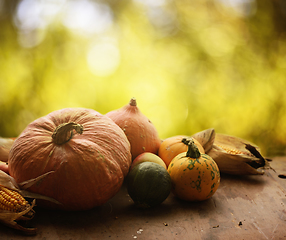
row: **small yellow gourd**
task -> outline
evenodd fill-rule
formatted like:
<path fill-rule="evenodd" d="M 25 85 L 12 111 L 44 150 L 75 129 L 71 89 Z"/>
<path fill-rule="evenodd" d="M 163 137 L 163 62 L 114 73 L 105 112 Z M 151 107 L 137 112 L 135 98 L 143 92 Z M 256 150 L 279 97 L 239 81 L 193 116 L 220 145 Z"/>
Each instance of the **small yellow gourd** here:
<path fill-rule="evenodd" d="M 201 201 L 205 200 L 209 198 L 215 193 L 219 186 L 220 180 L 220 174 L 219 169 L 215 161 L 211 157 L 206 154 L 201 154 L 194 142 L 195 141 L 190 141 L 188 148 L 188 151 L 177 155 L 171 162 L 168 168 L 168 171 L 171 177 L 172 183 L 172 191 L 174 195 L 183 200 L 190 201 Z"/>

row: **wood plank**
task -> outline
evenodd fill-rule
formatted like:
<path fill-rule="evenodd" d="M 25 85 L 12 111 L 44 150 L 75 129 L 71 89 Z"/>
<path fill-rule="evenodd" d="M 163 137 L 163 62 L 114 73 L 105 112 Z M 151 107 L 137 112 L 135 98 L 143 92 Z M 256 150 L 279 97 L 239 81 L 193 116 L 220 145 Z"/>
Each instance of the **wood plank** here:
<path fill-rule="evenodd" d="M 171 239 L 187 240 L 192 239 L 220 240 L 229 239 L 286 239 L 286 179 L 279 178 L 278 174 L 286 174 L 286 157 L 274 157 L 271 165 L 276 171 L 268 170 L 264 176 L 234 176 L 222 175 L 220 187 L 212 198 L 203 202 L 195 203 L 185 202 L 177 199 L 171 194 L 163 204 L 153 209 L 137 209 L 128 195 L 125 185 L 117 195 L 103 206 L 84 212 L 66 212 L 45 210 L 36 207 L 36 216 L 29 224 L 38 228 L 38 234 L 33 237 L 24 237 L 13 230 L 1 225 L 0 234 L 2 240 L 15 239 L 71 239 L 75 240 L 88 239 L 142 239 L 149 240 L 162 239 L 166 240 Z"/>

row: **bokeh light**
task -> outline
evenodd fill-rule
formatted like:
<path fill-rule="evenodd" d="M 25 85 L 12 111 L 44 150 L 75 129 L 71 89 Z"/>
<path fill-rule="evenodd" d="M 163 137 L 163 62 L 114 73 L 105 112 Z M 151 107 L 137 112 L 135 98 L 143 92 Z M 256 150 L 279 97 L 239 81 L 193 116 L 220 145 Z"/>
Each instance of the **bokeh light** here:
<path fill-rule="evenodd" d="M 87 60 L 89 68 L 92 73 L 97 76 L 106 76 L 111 74 L 115 72 L 119 65 L 120 61 L 120 53 L 118 47 L 114 43 L 107 41 L 96 43 L 91 46 L 87 54 Z"/>
<path fill-rule="evenodd" d="M 173 135 L 182 134 L 190 135 L 196 132 L 213 127 L 216 131 L 248 139 L 258 144 L 266 155 L 285 155 L 286 147 L 286 97 L 284 93 L 286 86 L 286 9 L 283 0 L 206 0 L 194 1 L 172 0 L 147 1 L 139 0 L 128 1 L 74 0 L 20 0 L 10 1 L 0 0 L 0 137 L 13 137 L 19 135 L 28 123 L 52 111 L 66 107 L 81 107 L 92 108 L 104 114 L 127 104 L 131 97 L 135 97 L 140 109 L 155 125 L 162 139 Z"/>

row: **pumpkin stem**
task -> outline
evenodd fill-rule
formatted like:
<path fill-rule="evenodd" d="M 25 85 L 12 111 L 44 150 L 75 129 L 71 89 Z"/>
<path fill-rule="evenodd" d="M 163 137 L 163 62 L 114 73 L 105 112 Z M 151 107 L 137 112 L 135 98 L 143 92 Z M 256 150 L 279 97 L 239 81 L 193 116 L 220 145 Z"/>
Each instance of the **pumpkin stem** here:
<path fill-rule="evenodd" d="M 198 148 L 195 144 L 192 138 L 190 138 L 189 141 L 188 146 L 188 150 L 186 154 L 186 157 L 193 158 L 198 158 L 202 155 L 201 154 Z"/>
<path fill-rule="evenodd" d="M 181 142 L 185 144 L 185 145 L 189 145 L 189 143 L 192 139 L 192 137 L 187 137 L 189 138 L 185 137 L 183 138 L 182 138 Z"/>
<path fill-rule="evenodd" d="M 130 106 L 137 106 L 136 98 L 133 97 L 133 99 L 132 97 L 129 103 Z"/>
<path fill-rule="evenodd" d="M 60 145 L 65 143 L 69 141 L 72 137 L 74 133 L 74 131 L 79 134 L 82 134 L 83 132 L 83 126 L 79 124 L 72 122 L 68 122 L 70 123 L 64 123 L 59 125 L 54 131 L 52 136 L 53 140 L 54 143 Z"/>

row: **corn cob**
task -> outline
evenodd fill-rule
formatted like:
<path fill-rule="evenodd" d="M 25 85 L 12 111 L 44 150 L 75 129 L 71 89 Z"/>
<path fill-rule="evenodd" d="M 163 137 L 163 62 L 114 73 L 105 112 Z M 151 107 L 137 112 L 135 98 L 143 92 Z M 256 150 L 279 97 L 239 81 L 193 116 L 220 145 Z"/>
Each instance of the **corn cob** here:
<path fill-rule="evenodd" d="M 33 209 L 36 203 L 36 199 L 42 199 L 53 202 L 57 204 L 62 204 L 54 199 L 40 194 L 30 192 L 25 189 L 27 189 L 48 175 L 53 173 L 53 171 L 48 172 L 44 174 L 33 179 L 28 180 L 20 183 L 16 183 L 15 179 L 8 174 L 0 170 L 0 222 L 12 228 L 19 230 L 23 233 L 28 235 L 32 235 L 36 234 L 37 228 L 27 228 L 19 224 L 18 221 L 29 221 L 34 217 L 35 213 Z M 27 198 L 33 199 L 34 200 L 30 203 L 24 199 Z"/>
<path fill-rule="evenodd" d="M 19 230 L 24 233 L 29 235 L 33 235 L 36 234 L 36 228 L 28 228 L 24 227 L 18 223 L 19 220 L 23 220 L 25 221 L 30 220 L 34 217 L 35 211 L 32 209 L 35 205 L 35 198 L 31 204 L 21 195 L 21 193 L 16 190 L 11 189 L 6 187 L 2 185 L 0 185 L 0 222 L 12 228 Z"/>
<path fill-rule="evenodd" d="M 215 145 L 217 146 L 228 153 L 229 154 L 237 155 L 240 154 L 244 154 L 250 156 L 252 156 L 252 154 L 246 151 L 242 151 L 237 149 L 228 147 L 229 146 L 225 146 L 218 144 Z"/>
<path fill-rule="evenodd" d="M 12 212 L 19 212 L 23 211 L 30 206 L 29 204 L 21 194 L 14 190 L 9 189 L 0 185 L 0 210 L 4 210 Z"/>
<path fill-rule="evenodd" d="M 217 164 L 221 172 L 224 173 L 236 175 L 260 175 L 264 174 L 265 169 L 272 169 L 267 159 L 262 156 L 258 147 L 252 143 L 246 140 L 237 137 L 224 134 L 216 134 L 214 129 L 208 129 L 201 132 L 194 134 L 193 137 L 198 140 L 205 149 L 206 154 L 212 157 Z"/>

